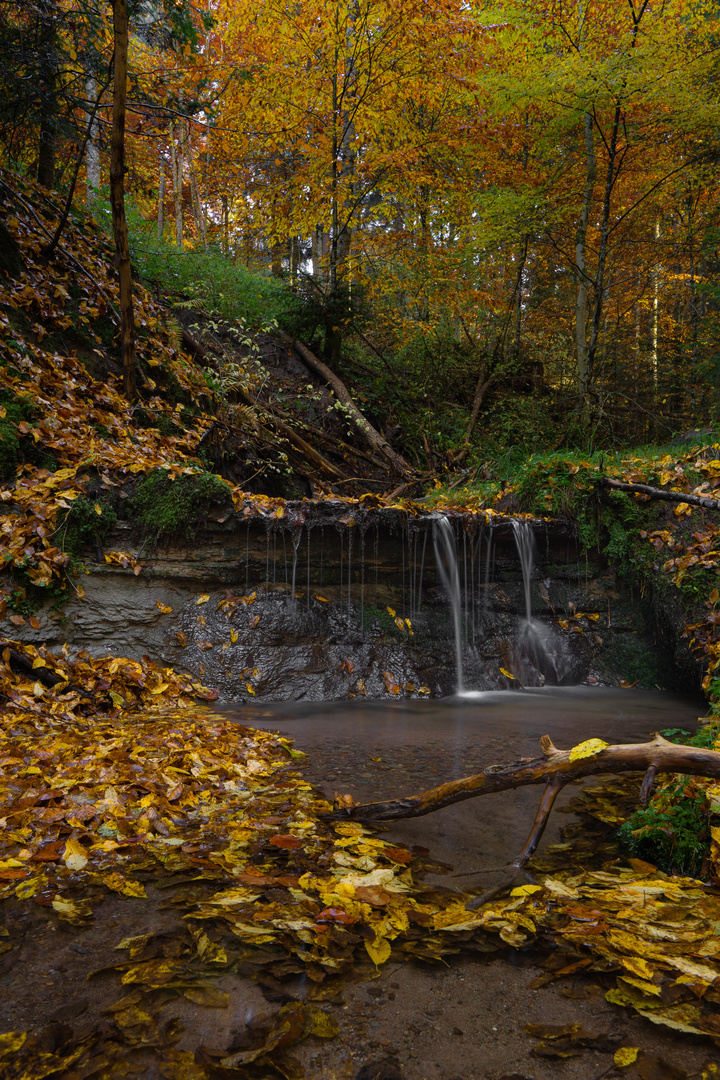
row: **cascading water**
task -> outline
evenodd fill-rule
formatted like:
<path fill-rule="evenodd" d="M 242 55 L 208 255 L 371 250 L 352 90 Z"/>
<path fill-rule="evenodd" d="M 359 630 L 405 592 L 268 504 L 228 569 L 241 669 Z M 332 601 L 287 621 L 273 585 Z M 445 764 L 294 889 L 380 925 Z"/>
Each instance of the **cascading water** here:
<path fill-rule="evenodd" d="M 525 616 L 521 623 L 515 662 L 522 681 L 526 685 L 530 683 L 530 676 L 534 676 L 542 685 L 547 681 L 555 685 L 561 684 L 564 664 L 561 643 L 550 628 L 532 616 L 532 581 L 534 570 L 535 541 L 531 526 L 525 521 L 513 519 L 512 526 L 522 572 L 524 596 Z"/>
<path fill-rule="evenodd" d="M 461 595 L 455 535 L 448 519 L 444 517 L 438 517 L 433 519 L 433 539 L 438 569 L 442 583 L 448 595 L 454 630 L 456 670 L 456 691 L 463 694 L 464 688 L 461 607 Z"/>

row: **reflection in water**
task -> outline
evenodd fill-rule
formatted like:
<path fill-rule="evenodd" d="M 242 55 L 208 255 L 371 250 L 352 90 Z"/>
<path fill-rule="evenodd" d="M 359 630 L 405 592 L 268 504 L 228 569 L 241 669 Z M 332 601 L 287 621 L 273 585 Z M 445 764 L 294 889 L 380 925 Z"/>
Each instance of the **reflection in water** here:
<path fill-rule="evenodd" d="M 230 707 L 224 710 L 250 726 L 277 729 L 293 736 L 300 745 L 307 743 L 326 747 L 346 744 L 366 748 L 436 746 L 443 754 L 469 740 L 479 747 L 490 746 L 510 757 L 539 752 L 539 739 L 548 733 L 559 748 L 566 748 L 593 736 L 611 743 L 643 741 L 654 732 L 669 727 L 684 727 L 694 731 L 703 706 L 702 700 L 656 691 L 589 687 L 545 688 L 516 691 L 467 692 L 447 699 L 392 701 L 387 700 L 262 703 L 256 706 Z"/>

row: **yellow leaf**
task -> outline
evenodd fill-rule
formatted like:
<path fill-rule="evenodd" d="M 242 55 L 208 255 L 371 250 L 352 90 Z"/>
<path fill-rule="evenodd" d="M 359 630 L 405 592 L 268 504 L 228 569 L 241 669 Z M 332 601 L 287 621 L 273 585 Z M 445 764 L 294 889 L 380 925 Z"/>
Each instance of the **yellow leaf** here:
<path fill-rule="evenodd" d="M 316 599 L 319 601 L 324 603 L 328 603 L 329 601 L 328 599 L 322 596 L 318 595 L 316 595 Z"/>
<path fill-rule="evenodd" d="M 97 515 L 102 516 L 102 510 L 99 505 L 99 504 L 95 503 L 94 505 L 94 509 Z"/>
<path fill-rule="evenodd" d="M 510 679 L 514 681 L 517 681 L 515 676 L 503 667 L 500 667 L 499 670 L 501 674 Z"/>
<path fill-rule="evenodd" d="M 635 1047 L 620 1047 L 614 1054 L 614 1062 L 617 1067 L 622 1068 L 626 1067 L 634 1063 L 637 1059 L 639 1052 L 639 1048 Z"/>
<path fill-rule="evenodd" d="M 77 595 L 80 599 L 84 599 L 85 595 L 85 591 L 83 587 L 79 585 L 76 587 L 76 591 Z"/>
<path fill-rule="evenodd" d="M 140 883 L 126 878 L 119 873 L 115 872 L 103 876 L 103 883 L 110 889 L 125 895 L 145 898 L 146 894 L 144 886 Z"/>
<path fill-rule="evenodd" d="M 372 961 L 378 966 L 387 961 L 391 953 L 391 944 L 384 938 L 377 935 L 373 943 L 365 941 L 365 947 Z"/>
<path fill-rule="evenodd" d="M 196 605 L 200 606 L 208 602 L 210 598 L 209 594 L 204 594 L 199 596 L 196 601 Z"/>
<path fill-rule="evenodd" d="M 195 1004 L 212 1008 L 228 1008 L 230 998 L 228 993 L 209 986 L 197 986 L 195 987 L 185 987 L 182 991 L 183 996 L 188 1000 Z"/>
<path fill-rule="evenodd" d="M 237 642 L 238 638 L 238 633 L 235 629 L 231 629 L 230 636 L 230 640 L 233 644 Z"/>
<path fill-rule="evenodd" d="M 592 739 L 582 742 L 571 749 L 569 755 L 571 763 L 572 762 L 600 754 L 609 744 L 599 739 Z"/>
<path fill-rule="evenodd" d="M 67 898 L 61 897 L 58 893 L 52 901 L 52 907 L 61 918 L 75 923 L 91 914 L 87 901 L 81 901 L 77 902 Z"/>
<path fill-rule="evenodd" d="M 524 896 L 531 895 L 539 891 L 542 891 L 542 886 L 538 885 L 529 884 L 521 886 L 512 889 L 511 896 Z"/>
<path fill-rule="evenodd" d="M 388 605 L 387 610 L 387 611 L 392 618 L 395 618 L 396 614 L 396 611 Z"/>
<path fill-rule="evenodd" d="M 13 1057 L 23 1046 L 27 1038 L 27 1033 L 8 1032 L 4 1034 L 0 1034 L 0 1062 L 4 1061 L 11 1067 Z M 12 1071 L 15 1072 L 15 1066 Z"/>
<path fill-rule="evenodd" d="M 18 884 L 15 889 L 15 895 L 20 899 L 25 899 L 34 895 L 37 891 L 41 883 L 41 879 L 36 877 L 34 878 L 26 879 Z"/>
<path fill-rule="evenodd" d="M 687 513 L 689 514 L 691 509 L 687 503 L 681 501 L 674 509 L 674 514 L 679 517 Z"/>
<path fill-rule="evenodd" d="M 154 695 L 160 694 L 164 692 L 169 687 L 169 683 L 162 683 L 152 689 L 151 692 Z"/>
<path fill-rule="evenodd" d="M 71 870 L 79 870 L 83 868 L 87 865 L 88 860 L 85 848 L 78 841 L 70 839 L 66 843 L 63 859 L 67 867 Z"/>
<path fill-rule="evenodd" d="M 160 600 L 156 600 L 156 605 L 160 612 L 165 614 L 170 613 L 174 610 L 171 606 L 163 604 Z"/>

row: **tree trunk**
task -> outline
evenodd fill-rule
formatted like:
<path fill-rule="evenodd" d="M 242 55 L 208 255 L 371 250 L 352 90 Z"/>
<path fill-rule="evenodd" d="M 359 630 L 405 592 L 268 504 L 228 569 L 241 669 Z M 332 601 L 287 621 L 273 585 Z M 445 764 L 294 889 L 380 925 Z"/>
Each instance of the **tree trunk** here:
<path fill-rule="evenodd" d="M 576 232 L 575 245 L 575 272 L 577 288 L 576 311 L 576 358 L 579 396 L 581 416 L 584 423 L 589 423 L 589 400 L 588 395 L 591 383 L 591 374 L 587 334 L 589 309 L 588 296 L 588 289 L 591 279 L 588 273 L 586 255 L 587 236 L 592 200 L 597 177 L 597 165 L 594 146 L 593 125 L 593 114 L 587 111 L 584 115 L 584 135 L 586 166 L 586 176 L 584 194 Z"/>
<path fill-rule="evenodd" d="M 123 387 L 126 398 L 131 401 L 136 398 L 135 365 L 135 340 L 132 293 L 131 266 L 129 254 L 127 224 L 124 199 L 126 99 L 127 85 L 128 38 L 128 17 L 126 0 L 113 0 L 114 48 L 114 87 L 110 174 L 111 202 L 117 265 L 119 274 L 119 290 L 121 329 L 121 345 L 123 372 Z"/>
<path fill-rule="evenodd" d="M 54 185 L 56 152 L 57 74 L 56 29 L 57 14 L 55 0 L 42 0 L 41 6 L 40 29 L 43 50 L 39 73 L 41 84 L 40 124 L 37 172 L 38 183 L 48 189 L 52 189 Z"/>
<path fill-rule="evenodd" d="M 157 235 L 158 241 L 162 241 L 164 228 L 164 208 L 166 180 L 164 159 L 161 151 L 160 155 L 159 172 L 158 208 L 157 215 Z"/>
<path fill-rule="evenodd" d="M 227 194 L 223 194 L 221 198 L 222 206 L 222 237 L 223 251 L 225 256 L 229 256 L 229 202 Z"/>
<path fill-rule="evenodd" d="M 101 178 L 99 134 L 99 124 L 94 103 L 98 95 L 98 86 L 97 79 L 93 76 L 89 76 L 86 81 L 86 89 L 88 101 L 89 132 L 86 149 L 86 202 L 90 207 L 95 201 L 100 188 Z"/>
<path fill-rule="evenodd" d="M 506 766 L 494 765 L 475 775 L 443 784 L 438 787 L 415 795 L 369 804 L 355 804 L 345 795 L 328 817 L 338 819 L 375 820 L 384 821 L 423 816 L 447 806 L 476 797 L 525 786 L 559 782 L 562 786 L 587 776 L 628 772 L 652 772 L 652 779 L 659 773 L 681 773 L 720 779 L 720 752 L 708 749 L 670 743 L 658 734 L 651 742 L 642 744 L 601 745 L 600 750 L 573 759 L 573 751 L 558 751 L 547 735 L 541 739 L 542 757 L 522 760 Z M 643 788 L 643 799 L 648 799 L 652 785 L 649 781 Z"/>
<path fill-rule="evenodd" d="M 412 475 L 412 468 L 400 455 L 395 452 L 384 437 L 370 424 L 357 407 L 342 381 L 301 342 L 293 341 L 294 347 L 306 364 L 319 374 L 332 388 L 340 402 L 344 407 L 344 412 L 361 434 L 369 446 L 397 472 L 408 480 Z M 285 335 L 280 338 L 289 344 L 292 340 Z"/>
<path fill-rule="evenodd" d="M 181 149 L 176 142 L 175 125 L 171 121 L 170 128 L 170 142 L 175 218 L 175 233 L 176 245 L 181 251 L 183 248 L 183 226 L 182 203 L 182 182 L 183 166 Z"/>
<path fill-rule="evenodd" d="M 588 367 L 590 380 L 594 369 L 604 302 L 606 268 L 607 262 L 610 212 L 612 197 L 612 193 L 617 175 L 616 165 L 618 140 L 622 111 L 618 102 L 615 109 L 612 132 L 608 148 L 608 163 L 602 211 L 600 246 L 594 283 L 594 306 L 588 354 Z"/>

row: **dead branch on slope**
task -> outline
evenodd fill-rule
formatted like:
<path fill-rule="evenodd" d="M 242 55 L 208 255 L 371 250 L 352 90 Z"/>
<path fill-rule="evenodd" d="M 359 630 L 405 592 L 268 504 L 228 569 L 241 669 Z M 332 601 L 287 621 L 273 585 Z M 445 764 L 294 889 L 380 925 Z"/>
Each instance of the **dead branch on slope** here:
<path fill-rule="evenodd" d="M 662 489 L 639 483 L 627 483 L 604 477 L 598 481 L 599 485 L 610 489 L 646 495 L 651 498 L 669 502 L 686 503 L 690 505 L 716 510 L 720 509 L 720 501 L 712 498 L 670 490 Z"/>
<path fill-rule="evenodd" d="M 393 449 L 385 438 L 372 426 L 359 409 L 342 381 L 300 341 L 292 341 L 283 334 L 282 339 L 293 346 L 306 365 L 319 374 L 332 389 L 345 410 L 349 418 L 372 450 L 386 460 L 399 475 L 409 479 L 413 476 L 413 469 L 405 459 Z"/>

